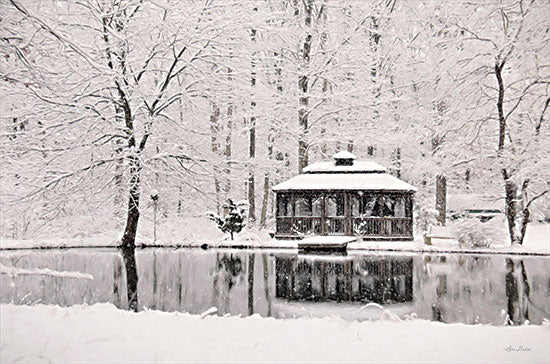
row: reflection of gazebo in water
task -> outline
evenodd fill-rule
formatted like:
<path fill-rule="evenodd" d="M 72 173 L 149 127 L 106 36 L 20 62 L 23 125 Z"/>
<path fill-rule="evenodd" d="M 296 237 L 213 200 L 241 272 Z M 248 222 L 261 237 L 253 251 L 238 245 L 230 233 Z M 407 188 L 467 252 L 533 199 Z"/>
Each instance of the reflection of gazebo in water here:
<path fill-rule="evenodd" d="M 303 169 L 304 173 L 275 186 L 273 189 L 276 193 L 276 238 L 300 238 L 307 234 L 322 235 L 358 235 L 371 240 L 413 240 L 413 226 L 412 219 L 414 187 L 387 173 L 386 168 L 372 161 L 354 161 L 355 156 L 348 152 L 340 152 L 334 155 L 334 162 L 315 163 Z"/>
<path fill-rule="evenodd" d="M 413 302 L 413 257 L 353 257 L 349 256 L 337 257 L 332 256 L 328 257 L 309 255 L 287 255 L 279 254 L 275 256 L 276 276 L 276 297 L 291 300 L 300 300 L 318 302 L 328 301 L 351 302 L 374 302 L 383 304 Z"/>

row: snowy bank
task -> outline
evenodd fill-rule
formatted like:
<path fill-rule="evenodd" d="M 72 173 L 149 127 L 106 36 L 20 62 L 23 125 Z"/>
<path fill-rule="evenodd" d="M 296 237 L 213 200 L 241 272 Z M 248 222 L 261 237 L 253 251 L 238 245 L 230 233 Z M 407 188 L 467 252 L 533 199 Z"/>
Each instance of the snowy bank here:
<path fill-rule="evenodd" d="M 414 241 L 357 241 L 348 245 L 348 250 L 361 251 L 387 251 L 461 253 L 488 254 L 539 254 L 546 255 L 550 254 L 550 224 L 530 223 L 528 227 L 524 244 L 520 246 L 510 246 L 509 242 L 494 244 L 490 247 L 470 247 L 461 245 L 455 240 L 442 240 L 434 239 L 433 245 L 425 245 L 421 235 L 417 235 Z M 216 231 L 214 227 L 210 230 L 202 228 L 206 233 L 200 235 L 196 222 L 182 225 L 192 225 L 187 234 L 175 233 L 171 234 L 167 232 L 155 241 L 147 235 L 137 237 L 136 242 L 137 247 L 197 247 L 222 248 L 247 248 L 298 249 L 298 240 L 279 240 L 271 238 L 265 230 L 246 229 L 235 236 L 235 240 L 230 240 L 228 235 L 224 236 Z M 88 236 L 48 238 L 40 239 L 0 239 L 0 249 L 64 248 L 83 247 L 115 247 L 120 244 L 119 231 Z"/>
<path fill-rule="evenodd" d="M 437 239 L 433 239 L 433 245 L 426 245 L 422 236 L 416 236 L 414 241 L 397 241 L 393 242 L 381 241 L 367 241 L 355 242 L 348 245 L 348 250 L 392 251 L 419 252 L 430 252 L 476 254 L 525 254 L 550 255 L 550 224 L 533 223 L 528 225 L 525 239 L 523 245 L 510 245 L 509 242 L 503 243 L 496 243 L 488 247 L 472 247 L 460 244 L 457 240 Z"/>
<path fill-rule="evenodd" d="M 550 363 L 550 325 L 541 326 L 498 327 L 477 325 L 443 324 L 420 320 L 399 321 L 347 322 L 337 318 L 276 320 L 254 316 L 245 318 L 209 316 L 202 318 L 197 315 L 151 311 L 136 313 L 119 310 L 111 305 L 102 304 L 90 306 L 75 306 L 68 308 L 41 305 L 31 306 L 1 305 L 1 362 L 33 363 L 38 362 L 298 362 L 371 362 L 496 363 Z"/>

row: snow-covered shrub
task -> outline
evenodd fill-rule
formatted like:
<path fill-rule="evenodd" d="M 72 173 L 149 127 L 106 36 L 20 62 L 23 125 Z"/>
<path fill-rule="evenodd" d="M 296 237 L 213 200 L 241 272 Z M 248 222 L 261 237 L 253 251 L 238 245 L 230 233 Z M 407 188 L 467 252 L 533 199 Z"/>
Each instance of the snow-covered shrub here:
<path fill-rule="evenodd" d="M 500 226 L 498 219 L 491 220 L 484 223 L 475 218 L 471 218 L 467 219 L 460 219 L 449 224 L 453 237 L 457 239 L 461 243 L 473 247 L 489 247 L 494 243 L 502 240 L 503 226 Z"/>
<path fill-rule="evenodd" d="M 419 204 L 415 210 L 415 214 L 414 219 L 416 225 L 416 229 L 422 231 L 427 231 L 429 226 L 433 226 L 439 224 L 437 217 L 438 217 L 439 213 L 436 209 L 425 204 Z"/>
<path fill-rule="evenodd" d="M 221 207 L 225 211 L 225 215 L 221 216 L 211 211 L 207 212 L 206 214 L 209 219 L 215 222 L 219 229 L 224 233 L 230 232 L 231 240 L 234 240 L 234 233 L 238 233 L 242 231 L 243 227 L 247 224 L 245 223 L 246 215 L 246 206 L 248 206 L 248 201 L 241 201 L 234 203 L 232 199 L 228 199 Z"/>
<path fill-rule="evenodd" d="M 353 226 L 354 232 L 356 236 L 362 240 L 363 239 L 365 234 L 367 231 L 368 222 L 364 220 L 359 222 Z"/>

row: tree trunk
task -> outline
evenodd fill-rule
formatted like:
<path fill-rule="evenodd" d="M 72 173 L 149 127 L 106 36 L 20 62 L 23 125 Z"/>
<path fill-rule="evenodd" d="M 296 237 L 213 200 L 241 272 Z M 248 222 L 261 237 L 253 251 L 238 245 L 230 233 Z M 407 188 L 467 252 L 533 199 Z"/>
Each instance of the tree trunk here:
<path fill-rule="evenodd" d="M 446 177 L 442 175 L 437 175 L 436 180 L 436 209 L 438 212 L 437 220 L 443 227 L 446 222 L 446 202 L 447 188 Z"/>
<path fill-rule="evenodd" d="M 393 163 L 395 172 L 395 176 L 398 178 L 401 178 L 401 148 L 399 147 L 397 147 L 394 152 L 394 158 Z"/>
<path fill-rule="evenodd" d="M 260 222 L 260 227 L 265 229 L 267 218 L 267 213 L 269 204 L 270 190 L 270 174 L 269 169 L 266 169 L 264 176 L 263 196 L 261 209 Z M 269 168 L 270 168 L 274 159 L 274 150 L 276 130 L 275 129 L 272 122 L 270 122 L 269 133 L 267 139 L 267 149 Z M 278 96 L 282 96 L 283 89 L 282 70 L 278 53 L 274 51 L 274 56 L 276 60 L 274 65 L 276 78 L 274 83 L 276 86 Z"/>
<path fill-rule="evenodd" d="M 326 121 L 323 117 L 323 119 L 321 122 L 320 138 L 321 142 L 320 150 L 322 157 L 326 157 L 328 153 L 328 146 L 326 141 L 327 137 L 326 135 L 327 131 Z M 328 100 L 329 96 L 328 94 L 329 90 L 329 83 L 327 78 L 323 78 L 322 88 L 323 100 L 324 101 Z M 323 33 L 323 34 L 326 39 L 326 33 Z M 324 47 L 324 42 L 323 45 Z"/>
<path fill-rule="evenodd" d="M 248 168 L 249 172 L 248 183 L 248 196 L 249 210 L 248 219 L 252 222 L 256 220 L 255 209 L 255 173 L 254 162 L 256 150 L 256 116 L 254 116 L 256 104 L 255 100 L 251 100 L 251 110 L 252 114 L 250 118 L 249 133 L 249 163 Z M 256 85 L 256 73 L 255 69 L 256 65 L 256 54 L 252 54 L 251 65 L 252 70 L 251 75 L 251 84 L 253 91 Z M 254 43 L 256 39 L 256 30 L 252 28 L 251 33 L 252 42 Z M 257 7 L 252 10 L 257 11 Z"/>
<path fill-rule="evenodd" d="M 327 122 L 325 118 L 323 118 L 320 123 L 320 151 L 322 157 L 327 157 L 328 147 L 326 141 L 327 126 Z M 319 14 L 317 18 L 321 20 L 322 26 L 323 28 L 326 27 L 327 21 L 328 19 L 325 0 L 323 0 L 318 13 Z M 329 97 L 329 82 L 327 78 L 323 76 L 322 83 L 322 96 L 323 102 L 328 101 Z M 328 35 L 326 31 L 323 31 L 320 36 L 319 47 L 323 52 L 326 50 L 328 41 Z"/>
<path fill-rule="evenodd" d="M 527 191 L 529 183 L 528 178 L 523 182 L 521 190 L 522 216 L 520 229 L 520 233 L 518 241 L 521 246 L 524 240 L 527 227 L 530 217 L 530 213 L 527 195 Z"/>
<path fill-rule="evenodd" d="M 313 8 L 313 0 L 304 0 L 305 10 L 304 8 L 305 16 L 306 36 L 301 51 L 302 61 L 302 74 L 299 78 L 298 85 L 300 94 L 299 98 L 300 108 L 298 112 L 298 116 L 300 131 L 298 137 L 298 172 L 302 173 L 303 168 L 308 165 L 308 149 L 307 134 L 309 126 L 309 112 L 308 108 L 309 104 L 309 78 L 307 74 L 307 70 L 309 67 L 311 49 L 313 38 L 310 32 Z"/>
<path fill-rule="evenodd" d="M 505 193 L 505 210 L 511 244 L 521 244 L 521 241 L 516 232 L 517 206 L 517 185 L 513 182 L 512 177 L 507 169 L 503 168 L 501 171 L 504 181 Z M 497 107 L 499 126 L 498 155 L 500 156 L 504 148 L 506 132 L 506 119 L 504 111 L 504 106 L 505 88 L 502 73 L 506 61 L 499 62 L 497 59 L 494 66 L 494 70 L 497 81 L 498 88 Z M 529 216 L 529 210 L 525 213 Z M 527 225 L 527 220 L 523 222 Z M 522 229 L 527 228 L 522 225 Z M 525 184 L 525 189 L 528 187 Z"/>
<path fill-rule="evenodd" d="M 118 224 L 122 225 L 124 205 L 124 189 L 123 185 L 124 169 L 124 165 L 123 150 L 124 146 L 123 139 L 117 139 L 115 142 L 115 151 L 114 149 L 115 156 L 120 157 L 116 162 L 114 182 L 115 186 L 115 194 L 113 202 L 114 204 L 114 216 Z M 105 44 L 105 51 L 108 62 L 107 64 L 110 69 L 114 71 L 115 69 L 113 61 L 113 54 L 114 52 L 110 44 L 109 33 L 107 29 L 108 20 L 106 17 L 102 19 L 103 27 L 103 40 Z M 124 124 L 124 109 L 116 102 L 114 106 L 115 114 L 115 121 L 118 126 Z"/>
<path fill-rule="evenodd" d="M 268 171 L 266 171 L 264 177 L 263 196 L 261 210 L 260 222 L 260 226 L 261 228 L 265 228 L 266 224 L 268 203 L 270 190 L 270 176 Z"/>
<path fill-rule="evenodd" d="M 506 169 L 502 169 L 502 175 L 504 180 L 505 188 L 505 213 L 508 226 L 509 233 L 511 244 L 515 244 L 519 243 L 516 232 L 517 204 L 516 200 L 517 192 L 517 187 L 510 177 Z"/>
<path fill-rule="evenodd" d="M 303 168 L 305 168 L 308 164 L 308 144 L 306 140 L 306 135 L 308 128 L 308 112 L 307 108 L 309 103 L 309 96 L 306 95 L 308 91 L 308 77 L 304 75 L 300 78 L 299 82 L 299 86 L 302 93 L 299 99 L 300 103 L 299 116 L 299 122 L 300 130 L 298 144 L 298 173 L 302 173 Z"/>
<path fill-rule="evenodd" d="M 142 166 L 138 151 L 127 158 L 130 176 L 130 182 L 126 224 L 121 243 L 122 247 L 127 248 L 134 248 L 140 212 L 139 211 L 140 189 L 140 177 Z M 136 142 L 134 134 L 134 120 L 131 107 L 126 93 L 119 80 L 115 78 L 114 83 L 118 96 L 118 101 L 115 105 L 116 118 L 117 122 L 124 122 L 127 141 L 126 148 L 131 151 L 136 147 Z M 105 17 L 102 19 L 103 25 L 103 39 L 105 43 L 108 66 L 111 70 L 115 70 L 114 60 L 118 60 L 118 64 L 124 81 L 127 76 L 126 69 L 126 51 L 123 47 L 111 48 L 107 27 L 109 19 Z M 124 27 L 124 23 L 114 18 L 110 19 L 115 21 L 115 28 L 119 33 L 123 31 Z M 141 149 L 145 147 L 145 140 Z M 120 148 L 124 148 L 121 144 Z"/>
<path fill-rule="evenodd" d="M 269 169 L 266 169 L 264 176 L 263 196 L 262 203 L 260 221 L 260 225 L 263 229 L 266 225 L 268 205 L 270 193 L 270 176 Z M 275 131 L 271 125 L 267 140 L 268 144 L 267 146 L 268 162 L 270 166 L 273 160 L 274 141 L 274 137 Z"/>
<path fill-rule="evenodd" d="M 225 172 L 226 182 L 224 187 L 224 191 L 227 196 L 230 195 L 231 189 L 231 168 L 232 146 L 232 140 L 233 118 L 233 104 L 230 104 L 227 109 L 227 127 L 225 143 L 225 149 L 224 153 L 225 159 Z M 228 70 L 228 80 L 231 81 L 232 79 L 231 72 L 232 74 L 232 70 L 230 67 Z"/>
<path fill-rule="evenodd" d="M 498 149 L 499 153 L 503 150 L 504 146 L 506 130 L 506 122 L 504 114 L 503 106 L 504 100 L 504 90 L 505 92 L 504 84 L 502 76 L 502 70 L 504 66 L 504 62 L 500 63 L 496 62 L 494 68 L 498 86 L 498 91 L 497 106 L 499 125 L 499 132 Z"/>
<path fill-rule="evenodd" d="M 135 247 L 135 240 L 140 214 L 139 208 L 140 196 L 140 175 L 142 167 L 141 162 L 138 155 L 134 155 L 129 157 L 130 183 L 128 205 L 127 220 L 122 240 L 122 247 L 130 248 Z"/>
<path fill-rule="evenodd" d="M 215 198 L 216 202 L 216 211 L 219 213 L 221 202 L 221 198 L 220 194 L 221 190 L 219 178 L 220 170 L 218 166 L 218 158 L 219 147 L 218 136 L 220 128 L 219 123 L 220 114 L 220 110 L 217 105 L 213 104 L 213 109 L 212 113 L 210 117 L 211 141 L 211 150 L 215 159 L 213 171 L 214 175 Z"/>
<path fill-rule="evenodd" d="M 253 115 L 251 118 L 251 124 L 249 132 L 249 164 L 248 166 L 249 172 L 247 188 L 248 193 L 249 213 L 248 217 L 250 221 L 256 221 L 255 208 L 255 179 L 253 161 L 255 157 L 256 144 L 256 140 L 255 131 L 256 133 L 255 124 L 255 118 Z"/>
<path fill-rule="evenodd" d="M 115 143 L 116 145 L 114 153 L 119 158 L 116 162 L 115 169 L 114 184 L 115 184 L 114 209 L 114 216 L 117 222 L 117 226 L 123 227 L 122 226 L 124 211 L 124 188 L 123 184 L 124 170 L 123 145 L 122 147 L 123 140 L 117 140 Z"/>
<path fill-rule="evenodd" d="M 183 200 L 183 190 L 181 186 L 179 186 L 178 191 L 178 196 L 177 209 L 177 213 L 178 217 L 180 217 L 182 212 L 182 207 L 183 203 L 182 198 Z"/>

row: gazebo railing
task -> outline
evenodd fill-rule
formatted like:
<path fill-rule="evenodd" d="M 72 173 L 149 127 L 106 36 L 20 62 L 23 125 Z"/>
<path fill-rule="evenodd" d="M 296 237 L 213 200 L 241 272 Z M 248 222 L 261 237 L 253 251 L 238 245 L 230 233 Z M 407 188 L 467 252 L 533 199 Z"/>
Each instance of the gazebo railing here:
<path fill-rule="evenodd" d="M 327 217 L 326 219 L 327 231 L 326 231 L 328 235 L 344 235 L 346 230 L 345 223 L 346 225 L 346 218 L 344 217 Z"/>
<path fill-rule="evenodd" d="M 278 234 L 289 235 L 314 234 L 322 234 L 322 217 L 277 217 L 276 221 L 277 227 L 276 226 Z"/>
<path fill-rule="evenodd" d="M 381 217 L 353 217 L 353 231 L 354 235 L 358 235 L 366 237 L 372 236 L 373 237 L 412 237 L 412 218 Z"/>
<path fill-rule="evenodd" d="M 323 217 L 277 217 L 276 221 L 278 234 L 283 235 L 295 236 L 311 234 L 315 234 L 320 235 L 324 234 L 333 235 L 342 235 L 346 234 L 346 224 L 349 224 L 350 218 L 342 217 L 329 217 L 325 218 L 325 227 L 322 226 L 323 221 Z M 351 235 L 358 235 L 366 238 L 371 237 L 399 237 L 404 238 L 412 237 L 412 218 L 380 217 L 351 217 Z"/>

